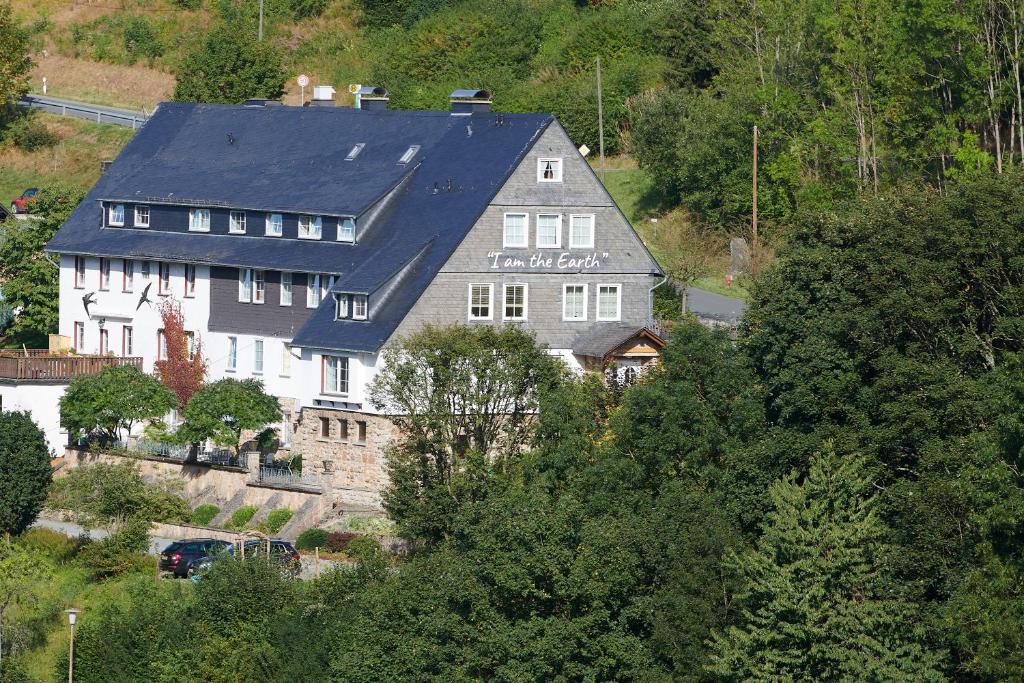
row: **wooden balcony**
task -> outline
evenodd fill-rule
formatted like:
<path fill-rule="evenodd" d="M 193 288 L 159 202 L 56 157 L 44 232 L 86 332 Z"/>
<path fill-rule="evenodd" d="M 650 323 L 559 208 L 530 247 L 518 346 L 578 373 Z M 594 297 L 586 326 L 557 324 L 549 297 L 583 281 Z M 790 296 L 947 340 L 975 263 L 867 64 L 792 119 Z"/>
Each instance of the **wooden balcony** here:
<path fill-rule="evenodd" d="M 67 382 L 76 377 L 97 374 L 106 367 L 133 365 L 141 370 L 142 364 L 142 357 L 120 357 L 114 356 L 53 354 L 44 350 L 19 351 L 11 350 L 0 352 L 0 380 L 6 383 L 13 382 L 40 383 L 58 383 Z"/>

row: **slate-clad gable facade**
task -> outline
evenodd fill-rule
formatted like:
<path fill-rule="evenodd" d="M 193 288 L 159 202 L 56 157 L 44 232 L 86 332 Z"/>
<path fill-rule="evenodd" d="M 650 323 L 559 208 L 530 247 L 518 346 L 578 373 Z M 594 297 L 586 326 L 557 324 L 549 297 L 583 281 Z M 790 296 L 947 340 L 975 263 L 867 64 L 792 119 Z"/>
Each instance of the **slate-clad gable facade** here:
<path fill-rule="evenodd" d="M 638 330 L 651 322 L 651 289 L 663 280 L 658 266 L 558 122 L 544 114 L 449 113 L 166 103 L 134 137 L 46 248 L 60 255 L 60 332 L 90 353 L 101 335 L 115 351 L 128 343 L 150 371 L 160 352 L 159 303 L 170 296 L 183 302 L 186 328 L 202 340 L 211 379 L 255 377 L 289 409 L 278 433 L 309 439 L 317 432 L 303 420 L 373 420 L 367 389 L 378 370 L 383 346 L 429 322 L 523 326 L 576 369 L 586 362 L 576 349 L 613 326 Z M 382 463 L 348 451 L 368 444 L 343 440 L 330 447 L 346 449 L 345 463 L 361 462 L 376 473 L 359 481 L 382 481 Z M 299 216 L 321 216 L 320 239 L 299 239 Z M 509 213 L 521 217 L 526 242 L 508 245 L 505 232 Z M 196 209 L 209 210 L 209 230 L 191 232 L 189 214 Z M 338 220 L 354 218 L 355 242 L 338 242 Z M 282 214 L 282 236 L 266 236 L 266 215 Z M 290 445 L 298 451 L 322 453 L 330 439 Z M 232 212 L 245 212 L 245 234 L 230 230 Z M 109 225 L 110 206 L 123 205 L 124 225 Z M 549 245 L 537 232 L 541 222 L 547 238 L 560 219 L 560 239 Z M 103 266 L 111 269 L 111 291 L 97 287 Z M 136 206 L 148 207 L 148 226 L 135 225 Z M 346 159 L 356 143 L 364 146 L 355 159 Z M 82 306 L 86 295 L 96 300 L 90 309 Z"/>

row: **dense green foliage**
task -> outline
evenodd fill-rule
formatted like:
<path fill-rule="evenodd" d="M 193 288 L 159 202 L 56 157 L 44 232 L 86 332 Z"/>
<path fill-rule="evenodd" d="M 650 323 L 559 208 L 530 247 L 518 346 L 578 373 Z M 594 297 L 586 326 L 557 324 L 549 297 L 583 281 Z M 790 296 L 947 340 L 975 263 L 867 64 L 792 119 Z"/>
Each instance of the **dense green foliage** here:
<path fill-rule="evenodd" d="M 236 529 L 241 529 L 246 526 L 258 510 L 257 506 L 248 505 L 240 507 L 233 512 L 227 526 Z"/>
<path fill-rule="evenodd" d="M 268 513 L 265 525 L 270 534 L 275 534 L 281 530 L 288 522 L 294 514 L 292 510 L 285 508 L 280 508 L 272 510 Z"/>
<path fill-rule="evenodd" d="M 0 534 L 18 534 L 32 524 L 45 502 L 52 475 L 49 450 L 42 432 L 28 413 L 0 411 Z"/>
<path fill-rule="evenodd" d="M 15 23 L 12 6 L 5 0 L 0 5 L 0 122 L 3 121 L 9 102 L 18 98 L 28 92 L 29 82 L 29 74 L 32 64 L 29 54 L 29 37 L 27 31 Z"/>
<path fill-rule="evenodd" d="M 328 534 L 327 530 L 320 528 L 315 527 L 304 530 L 300 533 L 296 541 L 295 546 L 298 550 L 313 550 L 318 547 L 325 547 L 326 539 Z"/>
<path fill-rule="evenodd" d="M 48 505 L 53 508 L 71 511 L 79 522 L 85 525 L 111 526 L 122 520 L 137 518 L 150 522 L 185 523 L 190 517 L 191 511 L 187 502 L 169 482 L 148 482 L 144 480 L 136 463 L 129 461 L 115 464 L 99 463 L 75 467 L 54 482 Z"/>
<path fill-rule="evenodd" d="M 286 77 L 280 49 L 270 42 L 257 42 L 254 31 L 240 30 L 238 26 L 223 22 L 211 28 L 200 44 L 184 55 L 176 74 L 177 80 L 174 95 L 175 100 L 182 101 L 228 103 L 239 103 L 251 98 L 278 98 L 283 92 L 283 85 Z"/>
<path fill-rule="evenodd" d="M 190 524 L 201 526 L 208 526 L 212 521 L 220 512 L 220 507 L 214 504 L 205 503 L 198 506 L 192 511 L 189 521 Z"/>
<path fill-rule="evenodd" d="M 56 331 L 58 318 L 58 287 L 59 267 L 55 256 L 43 253 L 42 248 L 75 208 L 84 194 L 83 190 L 58 184 L 41 188 L 33 204 L 33 213 L 40 217 L 40 221 L 20 221 L 10 220 L 0 225 L 0 280 L 3 284 L 4 300 L 19 312 L 8 331 L 8 340 L 19 346 L 23 343 L 32 348 L 46 348 L 46 334 Z"/>
<path fill-rule="evenodd" d="M 161 417 L 176 406 L 175 395 L 155 378 L 132 365 L 105 368 L 97 375 L 76 377 L 60 399 L 61 425 L 73 436 L 98 434 L 105 439 L 117 440 L 130 433 L 136 423 Z"/>
<path fill-rule="evenodd" d="M 209 438 L 219 445 L 232 448 L 238 453 L 242 430 L 256 431 L 271 423 L 281 420 L 281 412 L 276 399 L 265 392 L 262 381 L 254 379 L 237 380 L 233 379 L 223 379 L 205 386 L 193 394 L 183 413 L 185 421 L 178 431 L 177 437 L 188 442 L 199 442 Z"/>

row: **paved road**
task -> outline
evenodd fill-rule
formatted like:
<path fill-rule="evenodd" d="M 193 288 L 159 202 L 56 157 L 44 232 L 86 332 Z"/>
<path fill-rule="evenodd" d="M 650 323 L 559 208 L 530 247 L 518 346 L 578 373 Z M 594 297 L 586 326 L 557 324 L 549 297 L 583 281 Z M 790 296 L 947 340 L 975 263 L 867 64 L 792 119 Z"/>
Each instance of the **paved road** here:
<path fill-rule="evenodd" d="M 148 116 L 142 112 L 103 106 L 35 94 L 30 94 L 19 100 L 19 106 L 30 108 L 65 116 L 69 116 L 101 123 L 117 125 L 136 129 L 146 122 Z"/>

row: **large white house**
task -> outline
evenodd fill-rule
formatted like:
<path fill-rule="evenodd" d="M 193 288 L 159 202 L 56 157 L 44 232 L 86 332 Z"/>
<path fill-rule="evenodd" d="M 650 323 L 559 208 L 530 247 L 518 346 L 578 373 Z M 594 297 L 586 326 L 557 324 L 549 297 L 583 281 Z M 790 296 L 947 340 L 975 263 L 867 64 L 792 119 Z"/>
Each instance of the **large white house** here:
<path fill-rule="evenodd" d="M 577 369 L 613 358 L 620 364 L 644 364 L 654 352 L 644 330 L 650 325 L 652 289 L 663 280 L 659 267 L 558 122 L 551 115 L 494 113 L 484 91 L 456 91 L 448 111 L 390 111 L 382 89 L 368 89 L 359 109 L 324 106 L 297 108 L 258 102 L 238 106 L 165 103 L 129 143 L 46 248 L 60 258 L 60 330 L 77 353 L 138 357 L 148 372 L 162 351 L 158 302 L 170 296 L 180 301 L 188 330 L 201 339 L 212 379 L 258 377 L 283 406 L 283 442 L 319 466 L 345 494 L 372 503 L 384 479 L 379 457 L 392 429 L 368 404 L 367 391 L 385 344 L 427 322 L 522 326 Z"/>

